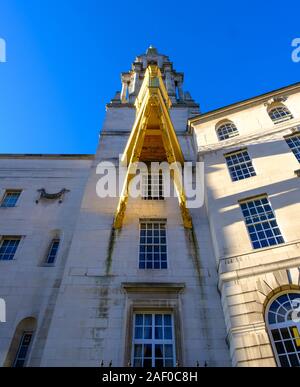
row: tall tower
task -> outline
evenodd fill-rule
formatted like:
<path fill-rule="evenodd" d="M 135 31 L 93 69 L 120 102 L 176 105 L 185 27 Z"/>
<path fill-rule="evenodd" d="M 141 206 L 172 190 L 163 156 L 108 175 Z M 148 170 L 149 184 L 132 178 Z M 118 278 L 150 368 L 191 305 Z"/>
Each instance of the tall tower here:
<path fill-rule="evenodd" d="M 130 364 L 137 366 L 174 366 L 178 363 L 186 366 L 205 365 L 229 365 L 229 353 L 225 340 L 225 326 L 220 299 L 217 289 L 217 276 L 208 226 L 203 208 L 188 209 L 186 205 L 186 195 L 180 184 L 180 170 L 186 162 L 195 162 L 197 158 L 192 135 L 187 131 L 187 120 L 199 113 L 199 106 L 192 99 L 189 93 L 183 91 L 183 74 L 175 71 L 168 57 L 160 54 L 151 46 L 145 54 L 137 57 L 130 72 L 121 74 L 122 88 L 108 105 L 98 148 L 87 183 L 68 258 L 59 296 L 53 316 L 42 365 L 98 365 L 103 361 L 106 366 L 111 360 L 114 367 Z M 160 174 L 143 179 L 143 188 L 141 197 L 133 198 L 128 193 L 128 188 L 134 174 L 131 168 L 135 161 L 176 163 L 171 178 L 177 192 L 177 197 L 165 197 Z M 119 158 L 121 154 L 121 164 L 128 168 L 118 194 L 114 197 L 100 198 L 95 191 L 103 175 L 119 176 Z M 56 359 L 49 358 L 47 349 L 55 347 Z M 60 326 L 62 331 L 60 337 L 55 336 Z M 69 351 L 66 357 L 66 347 Z"/>

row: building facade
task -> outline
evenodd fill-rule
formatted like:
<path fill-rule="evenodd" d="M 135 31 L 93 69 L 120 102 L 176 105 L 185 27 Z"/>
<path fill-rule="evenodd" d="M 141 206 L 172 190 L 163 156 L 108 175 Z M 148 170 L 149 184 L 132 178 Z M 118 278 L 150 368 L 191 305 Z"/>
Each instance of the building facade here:
<path fill-rule="evenodd" d="M 300 366 L 300 209 L 299 203 L 300 173 L 300 83 L 204 114 L 200 113 L 199 106 L 183 88 L 183 74 L 176 72 L 168 57 L 150 47 L 145 54 L 137 57 L 130 71 L 121 75 L 122 88 L 108 105 L 96 155 L 0 155 L 0 296 L 6 303 L 6 322 L 0 322 L 0 364 L 6 367 L 37 366 L 145 366 Z M 171 185 L 178 195 L 166 195 L 164 179 L 160 171 L 150 176 L 143 172 L 141 182 L 142 194 L 136 198 L 130 195 L 129 187 L 133 184 L 136 173 L 133 167 L 138 162 L 143 162 L 147 169 L 152 161 L 172 165 Z M 200 206 L 190 206 L 188 195 L 180 180 L 181 171 L 187 164 L 202 165 L 202 185 L 197 187 L 204 198 Z M 117 194 L 99 198 L 99 183 L 105 176 L 114 177 L 118 180 Z M 197 168 L 193 167 L 188 186 L 197 183 Z"/>

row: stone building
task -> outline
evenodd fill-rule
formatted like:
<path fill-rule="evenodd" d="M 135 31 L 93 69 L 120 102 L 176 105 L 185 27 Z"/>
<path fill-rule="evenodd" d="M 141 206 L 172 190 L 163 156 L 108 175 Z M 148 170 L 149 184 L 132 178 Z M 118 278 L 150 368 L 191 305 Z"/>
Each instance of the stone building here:
<path fill-rule="evenodd" d="M 277 366 L 300 366 L 300 286 L 299 282 L 300 248 L 299 164 L 300 158 L 300 83 L 206 113 L 200 114 L 199 106 L 183 88 L 183 74 L 176 72 L 168 57 L 150 47 L 145 54 L 137 57 L 129 72 L 121 74 L 122 88 L 108 104 L 96 155 L 0 155 L 0 296 L 6 303 L 6 322 L 0 322 L 0 363 L 4 366 L 97 366 L 101 364 L 117 366 Z M 166 196 L 162 172 L 142 176 L 142 195 L 133 198 L 128 189 L 134 180 L 135 172 L 132 168 L 140 160 L 148 166 L 150 162 L 164 162 L 172 166 L 172 186 L 178 195 Z M 196 162 L 204 166 L 204 177 L 201 187 L 196 186 L 203 194 L 203 205 L 190 206 L 186 188 L 180 181 L 181 169 L 187 162 L 194 163 L 192 179 L 187 184 L 197 183 Z M 100 198 L 96 188 L 104 173 L 100 166 L 105 165 L 108 176 L 121 175 L 122 166 L 128 167 L 115 195 Z"/>

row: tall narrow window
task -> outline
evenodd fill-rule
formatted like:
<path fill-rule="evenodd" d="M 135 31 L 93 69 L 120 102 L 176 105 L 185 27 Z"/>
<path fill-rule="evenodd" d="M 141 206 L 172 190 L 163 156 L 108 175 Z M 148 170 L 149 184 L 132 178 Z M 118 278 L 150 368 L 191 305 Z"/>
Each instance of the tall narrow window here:
<path fill-rule="evenodd" d="M 20 237 L 4 237 L 0 242 L 0 260 L 13 260 L 14 257 L 21 239 Z"/>
<path fill-rule="evenodd" d="M 28 353 L 33 334 L 33 332 L 29 331 L 31 332 L 24 332 L 21 338 L 20 345 L 18 350 L 17 355 L 15 359 L 13 367 L 19 368 L 24 366 Z"/>
<path fill-rule="evenodd" d="M 290 148 L 294 154 L 298 161 L 299 163 L 300 161 L 300 134 L 297 134 L 292 136 L 286 137 L 286 141 Z"/>
<path fill-rule="evenodd" d="M 276 219 L 275 215 L 271 207 L 271 205 L 267 197 L 259 197 L 249 201 L 241 202 L 240 204 L 245 220 L 246 225 L 248 229 L 249 235 L 254 249 L 257 249 L 279 244 L 284 243 L 284 240 L 278 225 Z"/>
<path fill-rule="evenodd" d="M 161 172 L 154 173 L 149 171 L 150 172 L 146 174 L 146 173 L 142 175 L 142 198 L 145 200 L 163 200 L 164 198 L 163 185 L 163 176 Z"/>
<path fill-rule="evenodd" d="M 233 122 L 226 122 L 226 123 L 219 125 L 216 130 L 218 137 L 220 141 L 226 140 L 233 137 L 238 136 L 239 134 L 238 130 Z"/>
<path fill-rule="evenodd" d="M 133 363 L 134 367 L 174 367 L 176 362 L 175 355 L 175 347 L 174 330 L 173 315 L 168 313 L 142 314 L 134 314 L 133 358 Z"/>
<path fill-rule="evenodd" d="M 270 110 L 268 113 L 270 117 L 275 124 L 278 123 L 288 120 L 293 119 L 293 116 L 289 110 L 286 106 L 279 106 Z"/>
<path fill-rule="evenodd" d="M 167 269 L 167 248 L 166 225 L 166 221 L 143 221 L 140 225 L 140 240 L 139 263 L 139 269 Z"/>
<path fill-rule="evenodd" d="M 50 246 L 47 256 L 46 263 L 50 265 L 54 263 L 56 259 L 60 242 L 60 240 L 58 239 L 53 239 Z"/>
<path fill-rule="evenodd" d="M 1 204 L 0 206 L 4 208 L 13 207 L 15 207 L 20 196 L 21 192 L 22 191 L 12 190 L 7 190 L 4 195 L 2 199 Z"/>
<path fill-rule="evenodd" d="M 252 162 L 247 150 L 241 150 L 236 152 L 227 154 L 225 156 L 226 161 L 231 177 L 232 181 L 236 181 L 248 178 L 256 175 Z"/>
<path fill-rule="evenodd" d="M 300 293 L 287 293 L 282 295 L 281 295 L 271 302 L 268 308 L 266 317 L 269 335 L 278 365 L 282 367 L 300 367 L 300 324 L 297 311 L 300 305 Z"/>

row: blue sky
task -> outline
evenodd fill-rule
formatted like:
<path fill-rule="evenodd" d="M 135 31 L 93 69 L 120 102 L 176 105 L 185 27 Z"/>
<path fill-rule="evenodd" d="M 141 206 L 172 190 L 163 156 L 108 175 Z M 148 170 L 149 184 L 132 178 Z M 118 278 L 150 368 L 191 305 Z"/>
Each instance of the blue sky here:
<path fill-rule="evenodd" d="M 150 44 L 156 46 L 160 52 L 170 56 L 176 70 L 185 72 L 185 87 L 200 104 L 204 112 L 300 81 L 300 64 L 291 61 L 291 43 L 294 38 L 300 38 L 300 1 L 294 1 L 195 1 L 168 1 L 154 2 L 83 0 L 0 0 L 0 38 L 5 39 L 7 46 L 7 63 L 0 63 L 0 153 L 94 153 L 105 112 L 105 105 L 120 88 L 120 72 L 128 70 L 136 55 L 143 53 Z"/>

